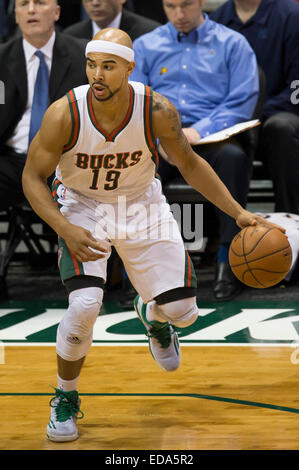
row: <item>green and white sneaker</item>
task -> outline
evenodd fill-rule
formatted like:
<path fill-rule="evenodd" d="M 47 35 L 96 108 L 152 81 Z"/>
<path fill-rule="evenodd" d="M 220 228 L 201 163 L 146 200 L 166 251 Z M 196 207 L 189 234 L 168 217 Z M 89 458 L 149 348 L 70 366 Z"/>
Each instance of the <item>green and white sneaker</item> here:
<path fill-rule="evenodd" d="M 80 400 L 77 391 L 71 391 L 67 392 L 55 388 L 56 395 L 50 400 L 51 414 L 49 422 L 47 426 L 47 437 L 49 440 L 59 442 L 72 441 L 78 438 L 79 436 L 78 430 L 76 424 L 76 420 L 84 417 L 83 413 L 80 409 Z"/>
<path fill-rule="evenodd" d="M 137 295 L 134 301 L 134 306 L 135 310 L 146 329 L 149 340 L 149 349 L 154 359 L 164 371 L 174 371 L 180 366 L 180 346 L 178 336 L 176 332 L 169 322 L 163 323 L 156 321 L 149 322 L 146 317 L 146 309 L 147 305 L 143 303 L 141 296 Z"/>

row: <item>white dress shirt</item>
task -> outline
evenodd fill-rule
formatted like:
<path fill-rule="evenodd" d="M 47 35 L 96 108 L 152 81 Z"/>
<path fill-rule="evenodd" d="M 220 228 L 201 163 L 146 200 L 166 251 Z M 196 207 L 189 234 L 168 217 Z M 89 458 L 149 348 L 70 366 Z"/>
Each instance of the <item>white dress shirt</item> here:
<path fill-rule="evenodd" d="M 15 129 L 13 136 L 7 141 L 7 145 L 13 148 L 17 153 L 27 153 L 28 147 L 28 140 L 30 123 L 31 111 L 33 99 L 35 82 L 40 62 L 39 58 L 34 54 L 38 49 L 33 46 L 23 38 L 23 45 L 25 56 L 27 75 L 27 103 L 25 112 Z M 54 31 L 49 40 L 40 50 L 44 55 L 46 64 L 50 73 L 52 64 L 53 48 L 55 40 L 55 33 Z"/>

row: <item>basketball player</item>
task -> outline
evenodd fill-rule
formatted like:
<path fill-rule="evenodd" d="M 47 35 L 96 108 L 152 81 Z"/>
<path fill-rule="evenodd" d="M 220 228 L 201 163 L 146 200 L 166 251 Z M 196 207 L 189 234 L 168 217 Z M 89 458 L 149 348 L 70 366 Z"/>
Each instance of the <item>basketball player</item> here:
<path fill-rule="evenodd" d="M 111 28 L 100 31 L 88 44 L 86 50 L 86 69 L 89 85 L 78 87 L 50 106 L 46 113 L 40 130 L 31 145 L 23 176 L 23 185 L 26 196 L 37 214 L 55 230 L 59 237 L 59 263 L 62 280 L 69 294 L 69 306 L 58 328 L 56 345 L 58 368 L 58 385 L 55 396 L 51 401 L 51 415 L 46 437 L 54 441 L 71 441 L 78 437 L 76 422 L 79 412 L 78 379 L 86 355 L 92 342 L 93 327 L 102 304 L 107 262 L 113 244 L 117 250 L 133 285 L 139 294 L 135 300 L 135 309 L 147 332 L 151 352 L 156 362 L 165 371 L 175 371 L 180 365 L 180 345 L 173 325 L 183 329 L 196 321 L 198 314 L 196 299 L 196 282 L 190 258 L 184 249 L 183 241 L 161 190 L 160 180 L 155 177 L 156 142 L 157 138 L 172 161 L 179 169 L 187 182 L 235 220 L 240 228 L 265 222 L 263 218 L 245 211 L 233 198 L 207 162 L 194 153 L 183 134 L 176 109 L 166 98 L 140 83 L 127 81 L 134 67 L 134 54 L 129 36 L 121 30 Z M 53 188 L 54 203 L 47 185 L 47 178 L 57 168 Z M 151 236 L 156 229 L 171 236 Z M 154 208 L 154 217 L 149 217 L 149 211 Z M 122 209 L 125 200 L 126 210 Z"/>

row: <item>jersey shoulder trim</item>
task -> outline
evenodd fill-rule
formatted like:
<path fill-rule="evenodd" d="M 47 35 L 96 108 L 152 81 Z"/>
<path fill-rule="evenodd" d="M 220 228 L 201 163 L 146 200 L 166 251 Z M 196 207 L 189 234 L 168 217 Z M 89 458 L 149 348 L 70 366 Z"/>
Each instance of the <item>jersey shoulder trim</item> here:
<path fill-rule="evenodd" d="M 144 129 L 145 139 L 149 149 L 152 154 L 152 157 L 157 169 L 159 165 L 159 158 L 157 150 L 156 140 L 153 132 L 152 123 L 152 118 L 153 96 L 153 92 L 151 87 L 145 86 L 144 112 Z"/>
<path fill-rule="evenodd" d="M 80 128 L 80 115 L 77 101 L 74 89 L 71 89 L 66 95 L 68 99 L 70 112 L 72 121 L 72 129 L 70 138 L 67 144 L 65 145 L 63 149 L 63 153 L 67 152 L 73 148 L 76 144 L 78 139 Z"/>

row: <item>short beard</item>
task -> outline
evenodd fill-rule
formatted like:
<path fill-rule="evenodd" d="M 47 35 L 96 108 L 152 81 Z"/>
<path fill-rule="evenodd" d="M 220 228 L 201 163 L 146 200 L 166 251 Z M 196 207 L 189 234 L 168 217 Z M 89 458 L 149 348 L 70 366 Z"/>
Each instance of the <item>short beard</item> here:
<path fill-rule="evenodd" d="M 93 94 L 94 98 L 98 101 L 100 102 L 104 102 L 109 100 L 115 95 L 119 92 L 122 86 L 122 83 L 121 86 L 118 88 L 113 92 L 111 91 L 109 87 L 106 87 L 109 92 L 109 94 L 108 96 L 104 98 L 100 98 L 96 96 L 94 92 L 92 87 L 91 87 Z"/>

